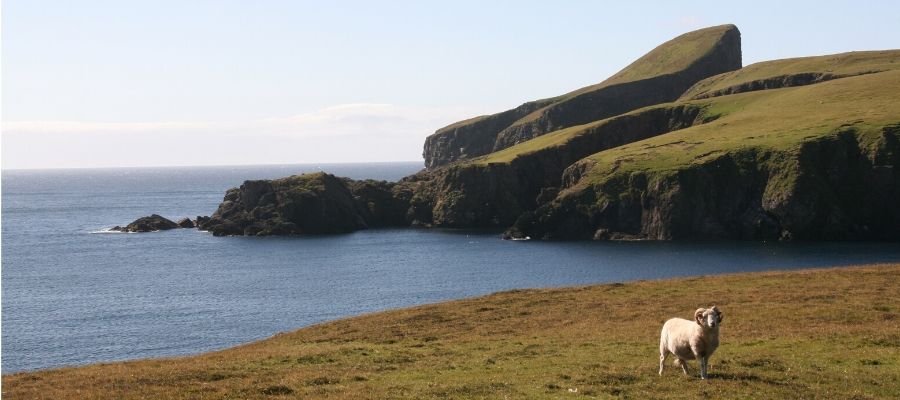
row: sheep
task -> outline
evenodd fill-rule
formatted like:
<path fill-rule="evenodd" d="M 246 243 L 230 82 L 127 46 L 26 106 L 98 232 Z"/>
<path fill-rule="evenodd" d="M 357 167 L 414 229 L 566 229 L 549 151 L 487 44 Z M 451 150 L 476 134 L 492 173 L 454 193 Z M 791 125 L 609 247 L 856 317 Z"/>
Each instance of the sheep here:
<path fill-rule="evenodd" d="M 723 313 L 714 306 L 708 309 L 700 308 L 694 312 L 694 322 L 679 318 L 672 318 L 665 322 L 662 329 L 660 339 L 660 361 L 659 374 L 662 375 L 665 361 L 670 352 L 676 357 L 675 364 L 681 367 L 685 375 L 688 375 L 686 360 L 698 359 L 702 379 L 708 379 L 707 371 L 709 358 L 717 348 L 719 344 L 719 327 L 724 317 Z"/>

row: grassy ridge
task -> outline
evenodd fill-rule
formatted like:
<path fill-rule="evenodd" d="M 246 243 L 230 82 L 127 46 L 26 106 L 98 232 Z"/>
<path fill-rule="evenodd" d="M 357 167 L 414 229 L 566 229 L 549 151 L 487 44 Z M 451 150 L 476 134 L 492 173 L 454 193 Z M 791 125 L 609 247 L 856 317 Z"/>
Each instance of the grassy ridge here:
<path fill-rule="evenodd" d="M 741 67 L 739 33 L 734 25 L 722 25 L 686 33 L 658 46 L 611 77 L 597 84 L 581 88 L 558 96 L 532 101 L 500 113 L 479 116 L 456 122 L 439 129 L 426 139 L 424 154 L 428 168 L 453 161 L 480 156 L 547 133 L 552 130 L 584 123 L 649 105 L 674 100 L 690 85 L 705 77 Z"/>
<path fill-rule="evenodd" d="M 765 103 L 772 90 L 759 92 L 734 99 L 726 97 L 687 101 L 693 96 L 726 88 L 755 80 L 804 72 L 821 72 L 850 77 L 875 71 L 891 71 L 900 69 L 900 51 L 853 52 L 833 55 L 779 60 L 754 64 L 735 71 L 715 76 L 700 82 L 683 95 L 681 101 L 647 107 L 626 114 L 635 115 L 650 109 L 671 107 L 688 102 L 703 107 L 714 106 L 707 114 L 743 111 L 749 105 L 761 99 L 760 103 Z M 859 99 L 873 86 L 870 80 L 859 84 L 867 87 L 856 88 L 856 81 L 846 85 L 838 84 L 823 90 L 809 88 L 801 89 L 792 99 L 786 99 L 780 94 L 775 98 L 782 99 L 779 103 L 749 110 L 753 115 L 740 118 L 745 121 L 749 118 L 762 119 L 768 122 L 763 126 L 782 130 L 793 126 L 796 117 L 801 115 L 803 123 L 810 124 L 811 120 L 834 121 L 847 118 L 848 113 L 833 101 L 827 103 L 833 107 L 820 108 L 814 103 L 808 103 L 804 96 L 811 95 L 820 97 L 839 95 L 836 91 L 850 88 L 848 95 L 860 106 L 865 106 L 866 99 Z M 473 164 L 508 163 L 517 157 L 547 148 L 565 146 L 573 138 L 583 134 L 616 117 L 558 130 L 502 150 L 471 160 Z M 874 96 L 884 98 L 896 97 L 890 86 L 875 87 Z M 733 137 L 737 129 L 746 128 L 748 124 L 730 125 L 728 135 Z M 726 120 L 702 129 L 718 129 L 729 124 Z M 886 79 L 885 85 L 896 84 L 894 80 L 880 76 L 872 79 Z M 874 105 L 884 108 L 884 101 Z M 842 100 L 844 96 L 836 96 L 833 100 Z M 762 127 L 754 124 L 754 132 Z M 868 115 L 855 115 L 857 119 Z M 767 113 L 763 119 L 759 113 Z"/>
<path fill-rule="evenodd" d="M 900 391 L 900 264 L 835 269 L 743 274 L 558 289 L 509 291 L 482 297 L 373 314 L 318 325 L 239 347 L 193 357 L 116 363 L 3 376 L 3 395 L 12 398 L 429 398 L 661 398 L 889 398 Z M 726 316 L 721 332 L 723 344 L 711 360 L 711 379 L 704 382 L 671 369 L 662 377 L 656 376 L 658 336 L 662 322 L 672 316 L 690 317 L 694 308 L 717 304 Z"/>
<path fill-rule="evenodd" d="M 706 28 L 686 33 L 664 43 L 660 45 L 627 66 L 609 78 L 597 84 L 589 86 L 549 99 L 552 103 L 525 116 L 512 124 L 512 127 L 519 126 L 538 119 L 548 108 L 560 106 L 565 102 L 586 93 L 593 92 L 614 85 L 646 79 L 669 74 L 673 74 L 686 69 L 712 51 L 725 32 L 736 28 L 730 24 Z"/>
<path fill-rule="evenodd" d="M 854 129 L 865 140 L 877 140 L 882 128 L 887 125 L 900 123 L 900 104 L 896 87 L 900 87 L 900 70 L 844 78 L 808 86 L 760 91 L 713 98 L 705 101 L 708 114 L 721 116 L 714 121 L 597 153 L 586 160 L 594 165 L 573 190 L 608 179 L 614 174 L 624 174 L 634 171 L 648 171 L 655 172 L 676 171 L 692 164 L 703 163 L 730 151 L 753 147 L 780 150 L 795 148 L 805 141 L 837 133 L 840 129 Z"/>
<path fill-rule="evenodd" d="M 830 74 L 837 77 L 858 75 L 877 72 L 900 69 L 900 50 L 886 50 L 884 51 L 861 51 L 811 57 L 794 58 L 761 62 L 747 66 L 735 71 L 725 73 L 711 77 L 699 82 L 682 95 L 681 100 L 688 100 L 704 94 L 711 93 L 755 81 L 807 73 Z"/>

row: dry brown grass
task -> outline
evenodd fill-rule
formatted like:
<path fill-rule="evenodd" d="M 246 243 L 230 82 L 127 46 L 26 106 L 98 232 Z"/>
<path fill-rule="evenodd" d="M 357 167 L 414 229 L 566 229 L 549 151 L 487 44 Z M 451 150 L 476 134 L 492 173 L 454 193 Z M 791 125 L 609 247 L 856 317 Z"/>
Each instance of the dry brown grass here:
<path fill-rule="evenodd" d="M 3 397 L 16 399 L 119 398 L 272 398 L 665 398 L 889 398 L 900 393 L 900 264 L 817 270 L 744 274 L 542 290 L 517 290 L 476 298 L 373 314 L 317 325 L 232 349 L 189 357 L 103 364 L 3 376 Z M 663 377 L 656 376 L 658 336 L 663 321 L 673 316 L 689 317 L 695 308 L 716 303 L 726 315 L 721 334 L 724 342 L 711 360 L 710 381 L 684 376 L 671 367 Z"/>

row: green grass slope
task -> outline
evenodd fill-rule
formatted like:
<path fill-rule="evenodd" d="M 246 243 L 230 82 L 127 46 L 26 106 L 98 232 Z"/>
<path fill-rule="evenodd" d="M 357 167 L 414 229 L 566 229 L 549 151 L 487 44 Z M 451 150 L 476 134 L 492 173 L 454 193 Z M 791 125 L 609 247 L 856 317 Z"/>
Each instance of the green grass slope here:
<path fill-rule="evenodd" d="M 725 33 L 735 28 L 735 25 L 720 25 L 689 32 L 663 43 L 630 64 L 609 78 L 597 84 L 576 90 L 554 98 L 552 103 L 514 122 L 511 126 L 519 126 L 537 119 L 551 107 L 565 107 L 566 103 L 581 95 L 599 90 L 614 85 L 648 79 L 655 77 L 674 74 L 686 69 L 712 51 Z"/>
<path fill-rule="evenodd" d="M 736 69 L 741 67 L 740 34 L 734 25 L 723 25 L 686 33 L 659 46 L 603 82 L 573 91 L 560 96 L 528 102 L 516 108 L 495 114 L 476 117 L 454 123 L 438 130 L 426 139 L 423 153 L 427 167 L 432 168 L 459 160 L 477 157 L 560 128 L 581 124 L 646 106 L 675 100 L 686 89 L 700 80 L 719 73 Z"/>
<path fill-rule="evenodd" d="M 379 313 L 321 324 L 235 348 L 191 357 L 112 363 L 3 376 L 3 397 L 17 399 L 139 399 L 143 398 L 206 399 L 377 398 L 381 399 L 614 398 L 654 398 L 889 399 L 900 390 L 900 264 L 835 269 L 757 273 L 554 289 L 509 291 L 476 298 Z M 700 381 L 694 361 L 691 376 L 684 376 L 670 363 L 664 376 L 657 375 L 659 331 L 664 321 L 672 317 L 690 318 L 694 309 L 715 304 L 724 312 L 720 347 L 710 360 L 710 380 Z"/>
<path fill-rule="evenodd" d="M 638 115 L 652 109 L 659 109 L 675 107 L 684 104 L 705 108 L 714 103 L 708 97 L 698 99 L 702 101 L 689 101 L 695 97 L 709 95 L 730 88 L 736 88 L 755 81 L 763 81 L 777 77 L 794 76 L 807 73 L 833 74 L 831 79 L 836 79 L 877 72 L 896 70 L 900 69 L 900 50 L 886 50 L 888 51 L 854 52 L 814 57 L 788 59 L 771 61 L 754 64 L 735 71 L 724 73 L 701 81 L 688 90 L 677 102 L 651 106 L 628 113 L 628 115 Z M 599 127 L 620 116 L 610 118 L 555 131 L 508 148 L 475 158 L 470 162 L 476 164 L 507 163 L 518 157 L 533 155 L 538 151 L 553 148 L 564 148 L 569 145 L 575 145 L 572 139 L 594 132 Z M 769 109 L 773 117 L 778 115 L 778 110 Z M 818 114 L 806 114 L 807 119 L 813 118 Z M 772 90 L 763 87 L 754 90 Z M 809 84 L 824 82 L 820 80 Z M 724 105 L 731 101 L 724 100 Z"/>
<path fill-rule="evenodd" d="M 681 96 L 681 100 L 688 100 L 734 93 L 738 92 L 790 86 L 797 86 L 850 76 L 900 69 L 900 50 L 886 50 L 882 51 L 862 51 L 811 57 L 795 58 L 762 62 L 750 65 L 735 71 L 728 72 L 705 79 L 697 83 Z"/>
<path fill-rule="evenodd" d="M 706 114 L 719 116 L 714 121 L 597 153 L 585 160 L 592 164 L 590 171 L 584 174 L 579 186 L 587 185 L 606 180 L 614 173 L 625 174 L 635 171 L 662 172 L 680 170 L 692 164 L 704 163 L 715 157 L 737 150 L 755 147 L 777 150 L 797 149 L 801 143 L 835 134 L 843 128 L 853 128 L 865 142 L 878 140 L 884 126 L 900 123 L 900 70 L 845 78 L 808 86 L 752 92 L 696 101 L 706 107 Z"/>

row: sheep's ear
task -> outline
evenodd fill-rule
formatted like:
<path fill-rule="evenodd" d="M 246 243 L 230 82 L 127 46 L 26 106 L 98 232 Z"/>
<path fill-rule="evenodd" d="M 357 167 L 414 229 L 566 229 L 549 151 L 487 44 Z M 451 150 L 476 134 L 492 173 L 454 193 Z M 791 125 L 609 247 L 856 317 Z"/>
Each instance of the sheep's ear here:
<path fill-rule="evenodd" d="M 720 312 L 718 314 L 718 322 L 721 323 L 724 319 L 724 314 Z"/>
<path fill-rule="evenodd" d="M 705 310 L 704 308 L 700 308 L 695 311 L 694 318 L 698 325 L 703 325 L 702 320 L 702 315 Z"/>

